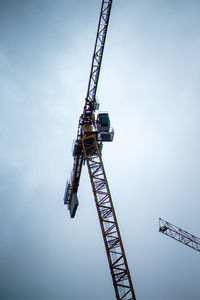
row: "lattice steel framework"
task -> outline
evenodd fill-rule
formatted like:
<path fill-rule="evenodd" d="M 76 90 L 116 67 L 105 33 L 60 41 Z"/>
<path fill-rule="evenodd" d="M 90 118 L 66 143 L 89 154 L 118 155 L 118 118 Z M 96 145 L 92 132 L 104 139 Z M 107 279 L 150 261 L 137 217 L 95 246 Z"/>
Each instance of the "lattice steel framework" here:
<path fill-rule="evenodd" d="M 112 0 L 107 1 L 103 0 L 102 3 L 99 20 L 96 38 L 91 68 L 87 92 L 83 114 L 80 118 L 79 123 L 78 134 L 77 138 L 80 137 L 81 133 L 81 126 L 84 124 L 90 124 L 93 122 L 92 117 L 92 115 L 97 107 L 96 98 L 96 94 L 98 82 L 103 54 L 105 43 L 107 32 L 112 4 Z"/>
<path fill-rule="evenodd" d="M 86 136 L 82 138 L 82 142 L 84 154 L 85 160 L 86 158 L 90 178 L 93 190 L 95 201 L 100 223 L 109 264 L 116 295 L 117 300 L 134 300 L 136 299 L 132 283 L 126 258 L 115 213 L 107 180 L 99 148 L 95 135 L 94 134 L 87 137 Z"/>
<path fill-rule="evenodd" d="M 99 20 L 96 38 L 91 68 L 89 80 L 88 87 L 83 113 L 80 117 L 79 120 L 77 135 L 77 140 L 79 140 L 82 135 L 82 128 L 85 124 L 89 124 L 95 126 L 93 115 L 98 106 L 96 102 L 96 94 L 98 83 L 99 76 L 103 54 L 107 32 L 112 4 L 112 0 L 107 1 L 103 0 L 102 3 Z M 77 192 L 79 184 L 82 166 L 83 160 L 83 154 L 81 150 L 78 155 L 74 156 L 74 161 L 70 183 L 71 181 L 71 187 L 69 195 L 69 204 L 72 198 L 72 193 Z"/>
<path fill-rule="evenodd" d="M 200 238 L 197 237 L 191 234 L 186 231 L 181 229 L 174 225 L 160 218 L 159 219 L 159 231 L 164 234 L 194 249 L 198 251 L 200 251 Z"/>
<path fill-rule="evenodd" d="M 86 98 L 90 101 L 95 101 L 95 98 L 97 86 L 99 75 L 100 69 L 103 53 L 105 42 L 106 35 L 108 26 L 111 8 L 112 2 L 112 0 L 108 0 L 110 1 L 103 1 L 102 4 L 99 21 L 96 39 L 94 50 L 92 65 L 89 82 L 88 87 L 87 96 Z"/>
<path fill-rule="evenodd" d="M 95 117 L 95 110 L 98 109 L 98 104 L 96 100 L 96 94 L 102 59 L 112 4 L 112 0 L 102 0 L 102 4 L 100 14 L 91 68 L 87 93 L 83 112 L 79 119 L 77 135 L 73 152 L 74 161 L 71 178 L 67 183 L 64 198 L 64 203 L 68 205 L 68 208 L 72 207 L 73 199 L 76 199 L 83 162 L 86 160 L 88 168 L 96 205 L 102 232 L 112 278 L 117 300 L 136 300 L 131 279 L 125 254 L 115 213 L 108 185 L 101 156 L 102 144 L 101 138 L 97 141 L 98 133 L 102 134 L 104 132 L 99 131 Z M 71 217 L 74 217 L 76 210 L 72 208 L 72 212 Z"/>

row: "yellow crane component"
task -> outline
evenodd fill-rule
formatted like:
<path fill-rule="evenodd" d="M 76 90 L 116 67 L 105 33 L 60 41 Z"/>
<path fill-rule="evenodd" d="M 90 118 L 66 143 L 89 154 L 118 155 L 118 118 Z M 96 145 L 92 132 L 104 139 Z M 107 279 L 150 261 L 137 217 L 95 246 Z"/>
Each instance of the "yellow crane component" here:
<path fill-rule="evenodd" d="M 100 107 L 96 100 L 96 93 L 104 47 L 112 4 L 112 0 L 107 1 L 103 0 L 102 3 L 97 33 L 89 81 L 88 89 L 83 112 L 79 120 L 77 136 L 74 146 L 73 153 L 74 160 L 71 179 L 67 181 L 64 197 L 64 204 L 67 204 L 72 218 L 75 216 L 78 205 L 78 199 L 77 194 L 83 162 L 86 161 L 89 173 L 98 215 L 111 274 L 117 300 L 134 300 L 136 299 L 130 274 L 121 237 L 117 220 L 107 180 L 102 159 L 102 152 L 103 142 L 112 142 L 114 135 L 114 131 L 110 126 L 110 121 L 108 113 L 99 113 L 95 119 L 95 111 Z"/>

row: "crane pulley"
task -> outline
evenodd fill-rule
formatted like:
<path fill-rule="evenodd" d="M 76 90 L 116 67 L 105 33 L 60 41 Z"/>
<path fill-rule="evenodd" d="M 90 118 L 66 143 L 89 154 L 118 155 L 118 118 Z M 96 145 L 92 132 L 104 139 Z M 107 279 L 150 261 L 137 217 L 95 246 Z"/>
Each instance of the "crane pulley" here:
<path fill-rule="evenodd" d="M 64 204 L 67 204 L 72 218 L 75 216 L 78 205 L 78 199 L 77 194 L 83 162 L 86 161 L 94 196 L 96 206 L 102 233 L 113 283 L 117 300 L 134 300 L 136 299 L 129 270 L 122 241 L 116 216 L 102 160 L 102 150 L 103 142 L 112 142 L 114 135 L 114 131 L 110 126 L 110 121 L 108 113 L 100 112 L 95 118 L 95 111 L 100 107 L 96 100 L 96 94 L 100 70 L 108 26 L 112 4 L 112 0 L 103 0 L 102 3 L 96 39 L 87 93 L 83 112 L 79 119 L 77 135 L 73 149 L 73 155 L 74 159 L 71 177 L 67 182 L 64 197 Z"/>

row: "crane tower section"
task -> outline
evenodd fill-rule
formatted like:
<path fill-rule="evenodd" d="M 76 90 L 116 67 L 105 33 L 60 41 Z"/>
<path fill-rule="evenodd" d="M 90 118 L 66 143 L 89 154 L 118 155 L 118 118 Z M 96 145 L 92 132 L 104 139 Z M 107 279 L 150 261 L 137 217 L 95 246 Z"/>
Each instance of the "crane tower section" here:
<path fill-rule="evenodd" d="M 102 233 L 107 254 L 109 265 L 114 287 L 117 300 L 134 300 L 136 299 L 127 262 L 118 225 L 110 192 L 104 168 L 103 163 L 98 144 L 95 134 L 90 136 L 86 136 L 82 138 L 84 156 L 86 159 L 91 183 L 94 195 L 95 201 L 100 223 Z"/>
<path fill-rule="evenodd" d="M 181 229 L 174 225 L 160 218 L 159 219 L 159 232 L 160 232 L 188 246 L 198 251 L 200 251 L 200 238 L 197 237 L 191 234 L 186 231 Z"/>

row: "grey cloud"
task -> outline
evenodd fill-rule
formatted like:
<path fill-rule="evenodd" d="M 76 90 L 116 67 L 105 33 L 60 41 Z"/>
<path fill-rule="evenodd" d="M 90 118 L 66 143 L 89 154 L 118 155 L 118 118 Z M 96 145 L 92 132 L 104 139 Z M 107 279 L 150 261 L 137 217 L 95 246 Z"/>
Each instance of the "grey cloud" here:
<path fill-rule="evenodd" d="M 1 1 L 0 33 L 1 37 L 0 54 L 0 142 L 0 187 L 1 207 L 0 212 L 1 226 L 0 263 L 1 267 L 0 298 L 4 300 L 18 299 L 97 299 L 115 299 L 87 170 L 83 169 L 79 193 L 80 205 L 75 219 L 71 220 L 62 200 L 66 180 L 70 175 L 72 165 L 71 144 L 76 135 L 78 118 L 82 111 L 86 91 L 100 5 L 99 1 L 63 1 Z M 109 111 L 115 132 L 115 138 L 112 144 L 104 146 L 103 157 L 132 277 L 137 299 L 199 300 L 199 280 L 198 253 L 158 233 L 158 216 L 199 236 L 199 231 L 199 146 L 199 49 L 199 10 L 199 1 L 114 1 L 100 78 L 98 93 L 101 110 Z"/>

